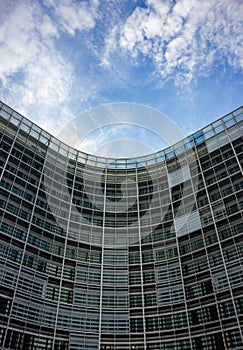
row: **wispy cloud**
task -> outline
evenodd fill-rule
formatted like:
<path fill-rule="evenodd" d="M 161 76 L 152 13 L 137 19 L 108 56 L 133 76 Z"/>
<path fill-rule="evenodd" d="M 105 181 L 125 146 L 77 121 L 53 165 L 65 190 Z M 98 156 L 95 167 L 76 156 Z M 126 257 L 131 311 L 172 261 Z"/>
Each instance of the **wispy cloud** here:
<path fill-rule="evenodd" d="M 64 30 L 68 35 L 72 35 L 76 32 L 94 27 L 98 4 L 96 0 L 90 2 L 90 7 L 86 4 L 79 6 L 75 1 L 45 1 L 45 6 L 30 0 L 10 2 L 10 11 L 7 6 L 2 9 L 0 32 L 0 55 L 1 59 L 0 70 L 0 83 L 2 95 L 5 101 L 26 115 L 34 118 L 37 122 L 55 134 L 57 128 L 72 116 L 67 101 L 72 89 L 74 81 L 74 68 L 72 64 L 63 54 L 57 43 Z"/>
<path fill-rule="evenodd" d="M 150 105 L 170 115 L 171 100 L 176 98 L 180 106 L 191 99 L 197 101 L 188 88 L 190 82 L 199 81 L 199 77 L 209 77 L 220 70 L 222 79 L 226 82 L 226 72 L 239 72 L 243 65 L 241 20 L 243 11 L 241 0 L 204 1 L 196 0 L 149 0 L 145 1 L 115 0 L 45 0 L 41 1 L 23 0 L 0 1 L 0 98 L 56 135 L 73 116 L 93 107 L 106 103 L 125 101 L 136 102 Z M 179 102 L 178 91 L 183 93 Z M 199 103 L 195 103 L 197 112 Z M 178 107 L 180 115 L 182 107 Z"/>
<path fill-rule="evenodd" d="M 151 130 L 146 129 L 137 125 L 130 125 L 125 123 L 123 124 L 113 124 L 98 128 L 84 138 L 79 144 L 78 148 L 83 151 L 92 154 L 109 157 L 132 157 L 139 156 L 157 151 L 167 146 L 167 142 Z"/>
<path fill-rule="evenodd" d="M 174 78 L 176 85 L 182 86 L 200 76 L 208 76 L 217 65 L 230 65 L 235 69 L 243 69 L 243 49 L 242 45 L 243 37 L 241 24 L 243 9 L 243 3 L 238 0 L 226 0 L 219 2 L 215 0 L 208 1 L 192 0 L 179 0 L 175 3 L 170 1 L 147 0 L 147 8 L 137 7 L 133 13 L 129 16 L 124 24 L 120 24 L 112 28 L 110 35 L 106 40 L 106 48 L 103 58 L 103 63 L 109 65 L 110 59 L 115 51 L 120 50 L 124 57 L 128 55 L 135 62 L 143 57 L 153 61 L 155 72 L 164 80 Z"/>
<path fill-rule="evenodd" d="M 54 17 L 60 28 L 66 32 L 71 35 L 75 35 L 75 32 L 89 29 L 94 28 L 98 14 L 99 0 L 91 0 L 87 2 L 78 2 L 67 0 L 45 0 L 44 3 L 52 12 Z"/>

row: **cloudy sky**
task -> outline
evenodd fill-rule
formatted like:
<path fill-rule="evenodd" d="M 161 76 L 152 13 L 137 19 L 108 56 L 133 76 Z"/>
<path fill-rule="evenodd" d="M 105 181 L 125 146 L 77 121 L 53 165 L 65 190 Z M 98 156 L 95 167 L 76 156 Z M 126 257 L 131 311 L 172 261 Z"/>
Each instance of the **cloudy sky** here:
<path fill-rule="evenodd" d="M 52 133 L 56 135 L 67 122 L 84 111 L 104 104 L 118 102 L 129 102 L 143 104 L 154 108 L 165 114 L 180 126 L 186 135 L 235 109 L 242 104 L 243 33 L 242 26 L 243 0 L 75 0 L 0 0 L 0 99 L 14 108 Z M 93 146 L 89 144 L 91 152 Z"/>

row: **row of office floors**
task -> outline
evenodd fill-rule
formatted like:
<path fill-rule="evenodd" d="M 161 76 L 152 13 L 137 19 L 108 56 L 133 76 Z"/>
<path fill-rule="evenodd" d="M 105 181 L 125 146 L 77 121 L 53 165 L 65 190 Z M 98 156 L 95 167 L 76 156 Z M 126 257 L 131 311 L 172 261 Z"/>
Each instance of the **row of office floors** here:
<path fill-rule="evenodd" d="M 3 103 L 0 103 L 1 129 L 1 180 L 0 303 L 0 349 L 49 350 L 204 350 L 243 349 L 242 335 L 243 299 L 242 233 L 243 183 L 242 171 L 243 155 L 243 109 L 240 108 L 169 148 L 145 157 L 123 160 L 103 159 L 79 152 L 65 145 Z"/>

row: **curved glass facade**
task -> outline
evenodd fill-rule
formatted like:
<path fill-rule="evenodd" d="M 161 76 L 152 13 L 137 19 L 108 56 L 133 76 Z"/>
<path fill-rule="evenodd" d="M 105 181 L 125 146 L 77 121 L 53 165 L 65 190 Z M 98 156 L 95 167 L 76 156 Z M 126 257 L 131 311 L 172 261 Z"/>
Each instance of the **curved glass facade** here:
<path fill-rule="evenodd" d="M 242 269 L 243 195 L 242 165 L 243 161 L 243 108 L 238 109 L 167 149 L 147 156 L 134 159 L 108 159 L 85 154 L 67 146 L 4 104 L 0 102 L 1 132 L 1 173 L 0 312 L 0 349 L 93 350 L 205 350 L 242 349 L 243 277 Z"/>

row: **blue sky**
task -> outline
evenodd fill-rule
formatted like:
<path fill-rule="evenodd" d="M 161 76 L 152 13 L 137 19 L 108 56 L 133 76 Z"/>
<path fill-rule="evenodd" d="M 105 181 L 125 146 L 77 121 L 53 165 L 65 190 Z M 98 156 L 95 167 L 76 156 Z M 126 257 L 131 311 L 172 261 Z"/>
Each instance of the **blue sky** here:
<path fill-rule="evenodd" d="M 3 101 L 55 135 L 73 118 L 88 109 L 109 103 L 120 102 L 129 102 L 147 105 L 165 114 L 181 127 L 185 134 L 189 134 L 242 105 L 243 30 L 243 2 L 239 0 L 115 0 L 44 0 L 40 1 L 24 0 L 0 0 L 0 96 Z M 98 134 L 90 140 L 88 151 L 92 152 Z M 130 130 L 130 139 L 134 132 Z"/>

